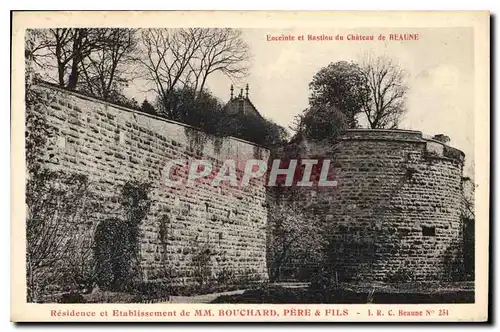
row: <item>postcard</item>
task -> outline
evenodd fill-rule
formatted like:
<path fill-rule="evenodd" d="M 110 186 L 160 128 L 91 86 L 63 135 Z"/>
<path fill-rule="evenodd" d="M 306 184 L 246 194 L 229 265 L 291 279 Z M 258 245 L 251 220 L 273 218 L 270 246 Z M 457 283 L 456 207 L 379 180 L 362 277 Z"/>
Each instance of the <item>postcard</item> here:
<path fill-rule="evenodd" d="M 489 263 L 489 75 L 490 33 L 488 12 L 404 11 L 378 12 L 194 11 L 16 11 L 12 16 L 12 121 L 11 320 L 17 322 L 407 322 L 488 321 Z"/>

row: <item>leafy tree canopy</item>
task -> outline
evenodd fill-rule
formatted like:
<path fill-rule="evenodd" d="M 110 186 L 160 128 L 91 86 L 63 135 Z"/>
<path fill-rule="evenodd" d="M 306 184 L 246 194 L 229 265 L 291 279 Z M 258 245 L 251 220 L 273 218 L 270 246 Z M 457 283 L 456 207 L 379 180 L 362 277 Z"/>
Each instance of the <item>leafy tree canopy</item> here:
<path fill-rule="evenodd" d="M 260 145 L 269 146 L 283 142 L 288 139 L 288 134 L 285 129 L 272 121 L 264 118 L 248 114 L 236 113 L 231 113 L 226 110 L 222 101 L 212 95 L 212 93 L 206 89 L 200 92 L 190 88 L 185 88 L 181 89 L 175 89 L 173 94 L 169 98 L 168 102 L 162 103 L 161 99 L 158 103 L 159 115 L 180 122 L 199 128 L 208 133 L 219 136 L 231 136 L 243 139 Z"/>
<path fill-rule="evenodd" d="M 309 104 L 316 109 L 335 108 L 342 113 L 349 128 L 353 128 L 357 127 L 356 115 L 362 111 L 363 102 L 367 98 L 369 91 L 366 78 L 362 75 L 361 68 L 356 64 L 352 62 L 341 61 L 330 64 L 319 71 L 314 77 L 310 85 L 311 95 L 309 100 Z"/>

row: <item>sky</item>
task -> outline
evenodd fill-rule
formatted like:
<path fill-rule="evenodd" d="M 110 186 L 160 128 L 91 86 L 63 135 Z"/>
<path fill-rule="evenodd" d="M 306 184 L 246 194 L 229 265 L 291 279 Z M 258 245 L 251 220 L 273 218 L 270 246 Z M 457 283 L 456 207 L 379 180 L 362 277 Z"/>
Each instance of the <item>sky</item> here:
<path fill-rule="evenodd" d="M 473 174 L 474 144 L 474 49 L 472 28 L 380 28 L 340 29 L 297 28 L 293 29 L 244 29 L 244 39 L 248 43 L 252 55 L 249 75 L 236 83 L 223 75 L 215 74 L 209 78 L 208 87 L 216 96 L 225 102 L 230 98 L 230 84 L 235 84 L 235 92 L 249 84 L 249 97 L 262 115 L 285 127 L 291 125 L 295 116 L 308 106 L 309 90 L 308 86 L 315 73 L 332 62 L 341 61 L 360 61 L 367 55 L 389 57 L 409 73 L 408 82 L 410 87 L 407 97 L 408 110 L 400 125 L 401 129 L 419 130 L 428 135 L 443 133 L 451 138 L 451 145 L 464 151 L 466 155 L 465 173 Z M 348 41 L 346 35 L 373 35 L 375 39 L 381 34 L 385 35 L 402 33 L 418 34 L 419 40 L 393 41 Z M 297 41 L 297 35 L 323 35 L 331 36 L 342 35 L 345 40 L 321 41 Z M 129 92 L 139 101 L 143 100 L 145 95 L 139 81 L 129 87 Z M 295 35 L 296 41 L 268 41 L 268 36 L 278 36 L 283 35 Z"/>

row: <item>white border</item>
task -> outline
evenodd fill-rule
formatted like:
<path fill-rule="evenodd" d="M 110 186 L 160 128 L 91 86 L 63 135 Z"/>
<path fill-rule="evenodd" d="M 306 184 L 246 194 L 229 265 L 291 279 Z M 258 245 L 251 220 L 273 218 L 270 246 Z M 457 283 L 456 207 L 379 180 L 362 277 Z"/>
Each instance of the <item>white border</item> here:
<path fill-rule="evenodd" d="M 145 1 L 125 3 L 106 2 L 95 0 L 88 0 L 76 3 L 51 0 L 39 1 L 32 1 L 1 2 L 4 26 L 1 37 L 6 50 L 10 44 L 10 17 L 9 9 L 40 9 L 43 3 L 43 9 L 64 9 L 73 10 L 106 9 L 119 9 L 124 10 L 137 9 L 207 9 L 211 10 L 222 9 L 240 10 L 245 9 L 288 9 L 323 10 L 327 9 L 344 10 L 431 10 L 482 10 L 486 9 L 498 14 L 499 0 L 490 1 L 477 0 L 473 1 L 447 1 L 439 2 L 431 0 L 421 0 L 412 2 L 394 1 L 365 1 L 353 0 L 341 2 L 336 1 L 329 4 L 318 0 L 298 1 L 292 0 L 285 2 L 273 3 L 267 0 L 237 1 L 180 1 L 176 3 L 168 3 L 168 8 L 165 5 L 165 1 Z M 0 119 L 1 132 L 0 147 L 3 155 L 10 155 L 10 52 L 5 51 L 0 53 L 3 64 L 0 68 L 3 72 L 2 101 L 5 106 Z M 0 209 L 4 214 L 2 250 L 2 262 L 9 270 L 10 262 L 9 224 L 10 216 L 10 186 L 3 186 L 0 196 Z M 2 297 L 2 330 L 14 330 L 14 325 L 8 322 L 10 296 L 8 296 L 10 290 L 8 277 L 10 273 L 3 272 L 3 286 L 9 290 Z M 10 183 L 10 158 L 4 158 L 1 166 L 3 183 Z M 306 326 L 293 327 L 288 325 L 281 328 L 304 330 Z M 237 329 L 254 329 L 258 326 L 249 325 L 245 326 L 238 326 Z M 156 326 L 155 329 L 178 328 L 178 326 Z M 500 206 L 498 195 L 491 206 Z M 212 326 L 209 328 L 234 328 L 234 326 Z M 110 326 L 106 329 L 121 329 L 125 326 Z M 495 227 L 494 239 L 498 238 L 498 227 Z M 60 327 L 68 330 L 75 327 L 65 325 Z M 374 326 L 379 329 L 385 329 L 389 326 Z M 496 42 L 498 40 L 497 33 L 493 33 Z M 492 132 L 496 141 L 497 136 L 495 130 Z M 416 327 L 404 326 L 405 329 L 411 329 Z M 495 72 L 490 75 L 498 74 L 498 66 Z M 85 330 L 93 326 L 79 328 Z M 495 317 L 498 309 L 496 304 Z M 130 326 L 135 329 L 140 326 Z M 426 329 L 436 327 L 426 326 Z M 452 325 L 447 328 L 457 328 Z M 359 325 L 355 329 L 364 327 Z M 395 328 L 400 328 L 400 326 L 391 326 Z M 495 251 L 492 256 L 497 256 Z M 345 326 L 337 326 L 343 329 Z M 499 155 L 497 150 L 495 156 Z M 323 326 L 328 328 L 332 326 Z"/>

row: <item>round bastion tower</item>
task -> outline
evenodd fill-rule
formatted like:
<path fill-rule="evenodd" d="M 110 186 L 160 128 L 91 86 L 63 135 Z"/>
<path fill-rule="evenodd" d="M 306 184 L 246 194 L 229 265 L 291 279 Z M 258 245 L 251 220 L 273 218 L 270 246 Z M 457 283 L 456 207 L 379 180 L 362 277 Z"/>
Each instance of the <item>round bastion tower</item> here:
<path fill-rule="evenodd" d="M 445 280 L 457 275 L 462 266 L 462 236 L 463 230 L 461 216 L 462 174 L 464 156 L 462 152 L 439 141 L 424 137 L 420 131 L 355 129 L 346 131 L 336 144 L 325 145 L 304 141 L 299 144 L 299 153 L 302 157 L 331 159 L 331 169 L 339 184 L 334 188 L 312 188 L 290 196 L 308 206 L 308 212 L 325 224 L 330 237 L 328 255 L 330 266 L 342 280 L 367 280 L 393 282 L 424 280 Z"/>

